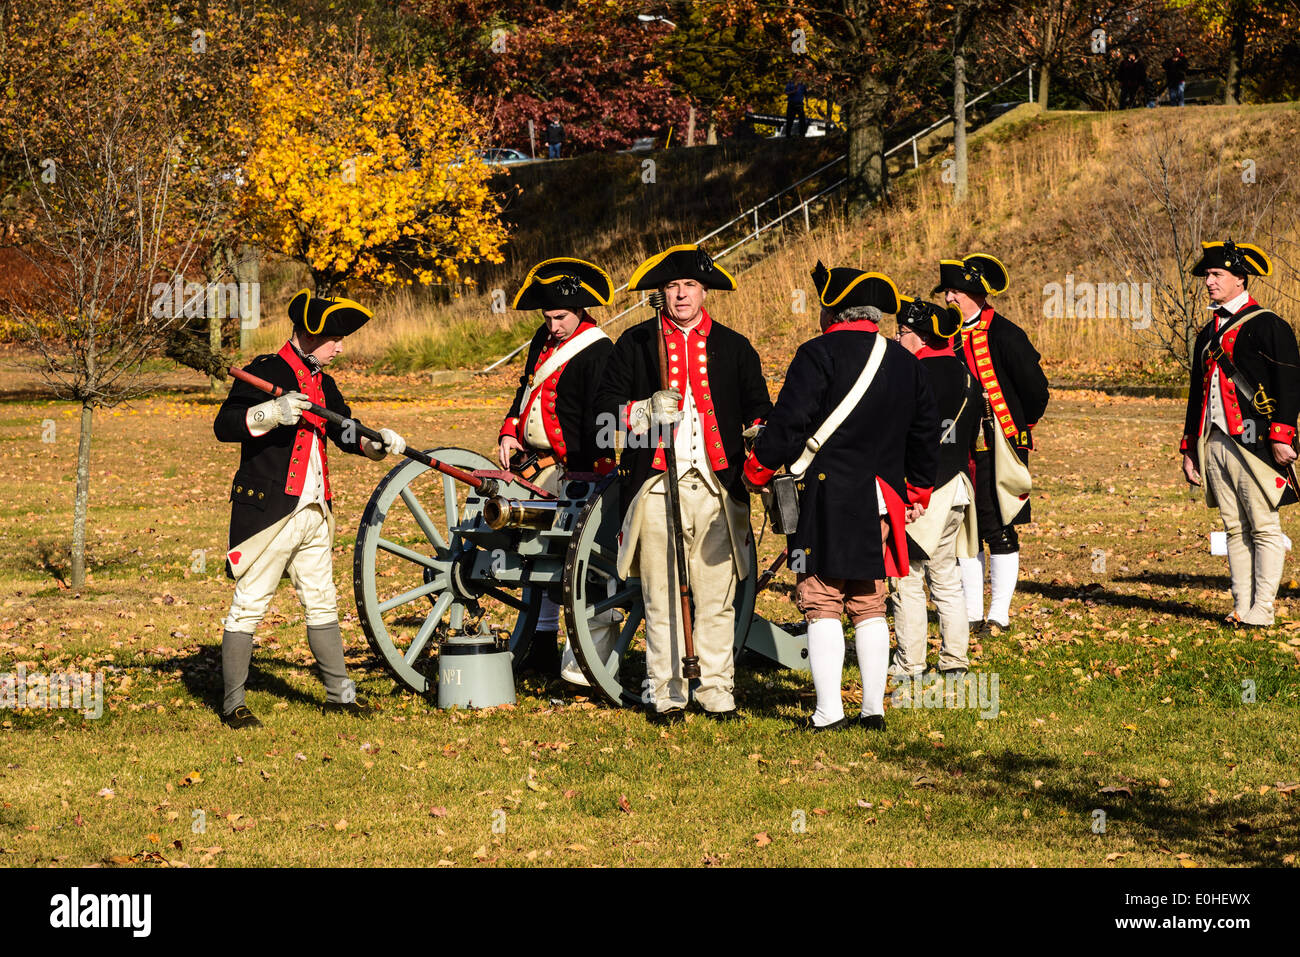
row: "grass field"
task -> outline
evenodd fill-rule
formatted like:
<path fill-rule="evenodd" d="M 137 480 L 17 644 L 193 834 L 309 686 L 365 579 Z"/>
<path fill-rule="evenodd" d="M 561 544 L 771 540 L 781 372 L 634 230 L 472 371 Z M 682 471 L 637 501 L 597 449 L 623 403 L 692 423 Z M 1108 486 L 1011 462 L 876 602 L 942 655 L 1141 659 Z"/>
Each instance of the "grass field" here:
<path fill-rule="evenodd" d="M 670 731 L 649 726 L 639 714 L 600 707 L 564 686 L 521 682 L 516 708 L 443 713 L 395 686 L 371 655 L 357 623 L 350 580 L 353 534 L 368 496 L 388 466 L 335 453 L 336 571 L 350 670 L 383 711 L 370 721 L 322 716 L 298 603 L 286 585 L 260 630 L 249 700 L 266 727 L 245 733 L 223 728 L 212 709 L 220 695 L 219 629 L 233 588 L 220 571 L 229 509 L 225 498 L 238 450 L 212 439 L 213 400 L 169 393 L 97 418 L 88 538 L 91 580 L 79 597 L 64 590 L 76 444 L 75 417 L 67 406 L 20 398 L 0 404 L 0 670 L 104 672 L 105 714 L 93 721 L 68 711 L 0 711 L 0 864 L 132 866 L 187 865 L 840 865 L 1293 866 L 1300 839 L 1297 746 L 1300 735 L 1300 591 L 1289 563 L 1277 628 L 1240 635 L 1218 627 L 1229 606 L 1225 560 L 1207 552 L 1217 516 L 1187 495 L 1174 457 L 1181 403 L 1059 392 L 1037 432 L 1033 525 L 1023 530 L 1022 585 L 1013 606 L 1013 631 L 977 645 L 972 672 L 999 676 L 997 717 L 966 709 L 891 710 L 885 734 L 783 734 L 811 705 L 811 679 L 782 669 L 742 670 L 737 686 L 745 722 L 718 726 L 696 716 Z M 339 383 L 361 417 L 397 428 L 414 444 L 490 450 L 510 389 L 509 374 L 455 388 L 343 371 Z M 789 575 L 760 598 L 759 613 L 790 621 Z M 1284 529 L 1300 542 L 1299 510 L 1285 511 Z M 846 696 L 861 691 L 849 667 Z M 778 550 L 769 534 L 760 558 Z"/>

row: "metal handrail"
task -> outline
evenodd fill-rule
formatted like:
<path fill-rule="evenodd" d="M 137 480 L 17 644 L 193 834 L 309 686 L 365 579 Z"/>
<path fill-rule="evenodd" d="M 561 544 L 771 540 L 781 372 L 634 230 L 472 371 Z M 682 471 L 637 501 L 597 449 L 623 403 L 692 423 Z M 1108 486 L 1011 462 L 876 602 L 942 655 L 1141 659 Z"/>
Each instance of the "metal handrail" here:
<path fill-rule="evenodd" d="M 739 222 L 752 216 L 755 218 L 755 230 L 713 257 L 719 259 L 754 240 L 789 216 L 802 210 L 806 214 L 810 204 L 840 187 L 847 181 L 847 176 L 842 178 L 761 227 L 757 223 L 758 210 L 831 168 L 848 160 L 846 154 L 833 160 L 748 209 L 695 241 L 697 246 Z M 955 118 L 950 114 L 884 153 L 885 159 L 910 143 L 913 147 L 914 167 L 919 165 L 915 145 L 917 140 Z M 1033 98 L 1033 70 L 1030 66 L 966 102 L 970 105 L 987 96 L 1024 74 L 1028 74 L 1030 103 Z M 600 329 L 610 325 L 647 303 L 648 299 L 644 294 L 637 302 L 599 324 Z M 519 354 L 530 344 L 530 339 L 482 370 L 479 374 L 486 374 Z M 614 294 L 626 290 L 630 285 L 626 282 L 614 289 Z"/>
<path fill-rule="evenodd" d="M 883 154 L 886 158 L 909 144 L 913 144 L 918 140 L 936 129 L 954 120 L 954 114 L 949 114 L 932 124 L 924 130 L 901 142 Z M 981 94 L 967 101 L 967 107 L 1001 88 L 1023 74 L 1028 73 L 1030 78 L 1030 97 L 1032 102 L 1032 66 L 1015 74 Z"/>

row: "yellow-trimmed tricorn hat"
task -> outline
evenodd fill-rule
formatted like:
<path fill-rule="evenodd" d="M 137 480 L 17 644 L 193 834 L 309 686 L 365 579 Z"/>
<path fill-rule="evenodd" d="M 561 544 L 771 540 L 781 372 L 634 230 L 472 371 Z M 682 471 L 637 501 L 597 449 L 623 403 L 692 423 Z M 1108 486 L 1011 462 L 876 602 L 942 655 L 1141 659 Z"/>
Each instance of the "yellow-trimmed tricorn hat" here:
<path fill-rule="evenodd" d="M 931 296 L 945 289 L 953 289 L 975 295 L 998 295 L 1009 287 L 1009 275 L 1005 266 L 996 258 L 987 254 L 975 253 L 958 260 L 940 260 L 940 281 L 931 291 Z"/>
<path fill-rule="evenodd" d="M 528 273 L 512 304 L 512 309 L 529 310 L 567 309 L 576 312 L 588 307 L 609 305 L 613 294 L 613 284 L 608 274 L 595 264 L 573 257 L 556 257 L 537 264 Z"/>
<path fill-rule="evenodd" d="M 1191 274 L 1197 276 L 1206 276 L 1210 268 L 1220 268 L 1242 277 L 1250 275 L 1269 276 L 1272 272 L 1272 265 L 1267 255 L 1255 245 L 1244 243 L 1235 243 L 1231 240 L 1226 241 L 1202 242 L 1202 257 L 1192 268 Z"/>
<path fill-rule="evenodd" d="M 928 332 L 943 338 L 952 338 L 960 329 L 963 318 L 959 309 L 954 305 L 940 306 L 928 301 L 901 295 L 897 321 L 899 325 Z"/>
<path fill-rule="evenodd" d="M 343 297 L 329 298 L 315 296 L 308 290 L 304 289 L 296 294 L 289 302 L 287 311 L 294 328 L 303 330 L 313 335 L 340 337 L 352 334 L 372 318 L 373 313 L 355 301 Z"/>
<path fill-rule="evenodd" d="M 899 297 L 896 285 L 889 277 L 883 274 L 846 267 L 837 267 L 829 269 L 819 260 L 811 273 L 821 304 L 828 309 L 841 310 L 855 307 L 872 306 L 884 313 L 897 313 L 899 306 Z"/>
<path fill-rule="evenodd" d="M 634 272 L 628 284 L 629 291 L 637 291 L 661 289 L 669 282 L 682 279 L 692 279 L 711 289 L 734 291 L 737 287 L 736 280 L 725 270 L 714 262 L 707 252 L 695 244 L 675 245 L 647 259 Z"/>

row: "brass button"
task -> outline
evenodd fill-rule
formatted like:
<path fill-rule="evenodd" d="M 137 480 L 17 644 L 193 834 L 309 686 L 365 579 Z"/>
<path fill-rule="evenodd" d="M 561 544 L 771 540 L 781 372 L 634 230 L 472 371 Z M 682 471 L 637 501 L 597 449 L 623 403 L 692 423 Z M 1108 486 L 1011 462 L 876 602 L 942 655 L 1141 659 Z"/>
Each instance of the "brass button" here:
<path fill-rule="evenodd" d="M 247 494 L 251 497 L 254 493 L 254 490 L 250 488 L 250 489 L 247 490 Z"/>
<path fill-rule="evenodd" d="M 264 498 L 264 493 L 260 492 L 259 491 L 257 496 L 259 500 Z"/>
<path fill-rule="evenodd" d="M 243 491 L 243 490 L 241 486 L 236 486 L 235 492 L 239 493 Z"/>
<path fill-rule="evenodd" d="M 827 478 L 826 477 L 824 473 L 819 473 L 818 477 L 819 481 L 823 481 Z"/>

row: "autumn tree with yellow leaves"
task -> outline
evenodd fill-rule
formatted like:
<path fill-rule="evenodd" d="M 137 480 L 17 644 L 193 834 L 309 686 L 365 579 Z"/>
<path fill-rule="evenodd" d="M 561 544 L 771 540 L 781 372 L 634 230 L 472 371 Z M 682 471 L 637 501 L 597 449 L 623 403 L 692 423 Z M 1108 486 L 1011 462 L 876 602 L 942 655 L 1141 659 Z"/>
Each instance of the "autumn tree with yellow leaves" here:
<path fill-rule="evenodd" d="M 462 264 L 502 261 L 500 250 L 506 238 L 497 201 L 487 182 L 490 171 L 474 152 L 481 142 L 482 127 L 432 65 L 403 70 L 381 63 L 361 38 L 347 51 L 337 30 L 327 31 L 330 49 L 288 48 L 253 73 L 249 122 L 236 124 L 235 134 L 246 136 L 252 144 L 243 173 L 248 182 L 244 211 L 246 226 L 253 240 L 307 266 L 318 294 L 328 294 L 350 281 L 387 285 L 406 283 L 454 286 L 463 283 Z"/>

